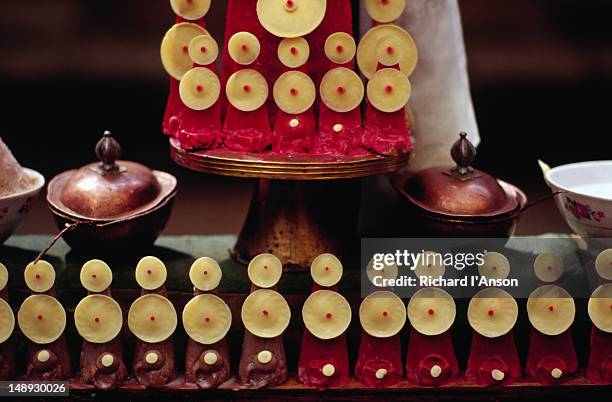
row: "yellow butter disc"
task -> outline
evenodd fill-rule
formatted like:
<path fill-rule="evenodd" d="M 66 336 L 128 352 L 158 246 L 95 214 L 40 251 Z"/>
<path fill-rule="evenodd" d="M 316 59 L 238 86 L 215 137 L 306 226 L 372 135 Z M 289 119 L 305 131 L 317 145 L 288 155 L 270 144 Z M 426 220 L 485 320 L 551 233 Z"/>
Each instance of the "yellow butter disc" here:
<path fill-rule="evenodd" d="M 211 4 L 211 0 L 170 0 L 171 7 L 175 14 L 187 20 L 193 21 L 204 17 L 208 12 L 210 8 Z"/>
<path fill-rule="evenodd" d="M 95 259 L 85 263 L 81 269 L 80 274 L 80 281 L 83 287 L 90 292 L 97 293 L 103 292 L 111 285 L 113 277 L 112 271 L 108 265 L 103 261 Z"/>
<path fill-rule="evenodd" d="M 276 81 L 273 88 L 273 96 L 276 103 L 279 108 L 286 113 L 291 114 L 299 114 L 308 110 L 314 103 L 316 96 L 316 91 L 315 86 L 311 78 L 303 72 L 297 71 L 287 71 L 280 76 Z"/>
<path fill-rule="evenodd" d="M 372 28 L 361 38 L 357 50 L 357 62 L 361 71 L 366 78 L 371 79 L 376 72 L 378 63 L 377 52 L 381 39 L 388 37 L 398 37 L 398 43 L 402 44 L 400 65 L 400 69 L 406 76 L 410 76 L 416 67 L 418 58 L 418 51 L 413 39 L 405 30 L 396 25 L 390 24 L 379 25 Z"/>
<path fill-rule="evenodd" d="M 365 2 L 366 10 L 371 19 L 380 23 L 388 23 L 394 21 L 400 17 L 405 8 L 405 0 L 366 0 Z"/>
<path fill-rule="evenodd" d="M 237 109 L 241 111 L 247 112 L 256 110 L 265 104 L 268 97 L 268 85 L 266 79 L 257 71 L 250 69 L 242 69 L 231 75 L 226 84 L 226 94 L 230 103 Z"/>
<path fill-rule="evenodd" d="M 229 39 L 228 46 L 228 52 L 233 61 L 241 65 L 249 65 L 256 61 L 260 53 L 260 43 L 256 36 L 249 32 L 237 32 Z"/>
<path fill-rule="evenodd" d="M 38 263 L 34 264 L 34 262 L 27 265 L 24 271 L 24 278 L 27 287 L 34 292 L 41 293 L 45 292 L 51 289 L 54 285 L 56 275 L 53 266 L 49 263 L 41 259 Z"/>
<path fill-rule="evenodd" d="M 0 290 L 2 290 L 7 286 L 9 277 L 9 274 L 7 269 L 6 266 L 1 263 L 0 264 Z"/>
<path fill-rule="evenodd" d="M 456 308 L 454 300 L 448 293 L 441 289 L 437 288 L 422 288 L 413 295 L 408 304 L 407 311 L 408 317 L 413 328 L 422 334 L 430 336 L 438 335 L 443 333 L 450 329 L 455 320 L 456 314 Z"/>
<path fill-rule="evenodd" d="M 563 273 L 564 267 L 563 257 L 555 253 L 547 251 L 539 254 L 534 263 L 534 271 L 537 278 L 544 282 L 553 282 L 559 279 Z"/>
<path fill-rule="evenodd" d="M 196 288 L 202 291 L 210 291 L 217 288 L 222 278 L 222 271 L 217 261 L 209 257 L 202 257 L 195 261 L 192 265 L 189 272 L 189 276 L 192 283 Z"/>
<path fill-rule="evenodd" d="M 367 89 L 367 93 L 368 99 L 373 106 L 380 111 L 390 113 L 403 109 L 409 101 L 411 93 L 411 84 L 407 77 L 401 72 L 393 68 L 385 68 L 376 72 L 372 79 L 368 82 Z"/>
<path fill-rule="evenodd" d="M 378 267 L 379 266 L 375 266 L 373 258 L 368 264 L 366 271 L 369 280 L 375 285 L 382 280 L 396 279 L 398 275 L 398 269 L 396 263 L 388 264 L 383 261 L 381 262 L 382 266 Z"/>
<path fill-rule="evenodd" d="M 503 279 L 507 278 L 510 272 L 510 264 L 507 258 L 503 254 L 496 252 L 487 252 L 483 258 L 483 263 L 478 266 L 479 275 L 488 279 Z"/>
<path fill-rule="evenodd" d="M 282 334 L 288 326 L 291 316 L 291 311 L 285 299 L 278 293 L 272 290 L 266 289 L 259 289 L 249 295 L 245 300 L 242 306 L 241 315 L 242 320 L 245 327 L 248 331 L 257 336 L 263 338 L 273 338 Z"/>
<path fill-rule="evenodd" d="M 595 264 L 596 270 L 599 276 L 603 279 L 608 280 L 612 280 L 612 249 L 607 249 L 600 253 L 597 258 Z"/>
<path fill-rule="evenodd" d="M 384 66 L 388 66 L 390 67 L 399 64 L 402 59 L 405 48 L 401 41 L 401 38 L 398 36 L 389 35 L 382 38 L 376 48 L 376 57 L 378 62 Z"/>
<path fill-rule="evenodd" d="M 311 264 L 310 272 L 314 282 L 321 286 L 328 287 L 336 285 L 341 280 L 343 273 L 343 267 L 341 261 L 335 256 L 329 253 L 325 253 L 316 257 Z"/>
<path fill-rule="evenodd" d="M 322 79 L 320 86 L 320 93 L 321 99 L 328 108 L 339 113 L 348 112 L 356 108 L 361 104 L 365 92 L 363 83 L 357 74 L 353 71 L 344 67 L 338 67 L 327 72 Z"/>
<path fill-rule="evenodd" d="M 335 32 L 328 36 L 325 42 L 324 49 L 326 57 L 331 61 L 337 64 L 344 64 L 350 62 L 355 57 L 356 49 L 356 45 L 355 40 L 352 36 L 345 32 Z"/>
<path fill-rule="evenodd" d="M 217 43 L 210 35 L 199 35 L 192 39 L 189 44 L 189 55 L 192 61 L 197 64 L 206 66 L 215 62 L 218 56 L 219 51 Z"/>
<path fill-rule="evenodd" d="M 175 25 L 167 32 L 162 41 L 160 50 L 162 63 L 167 73 L 172 77 L 178 80 L 182 78 L 184 74 L 192 68 L 193 62 L 189 55 L 189 45 L 194 38 L 201 35 L 208 35 L 208 33 L 202 26 L 192 23 L 184 22 Z"/>
<path fill-rule="evenodd" d="M 297 68 L 302 66 L 308 61 L 310 54 L 310 48 L 308 43 L 304 38 L 301 37 L 297 38 L 284 38 L 279 44 L 277 51 L 278 58 L 283 65 L 289 68 Z"/>
<path fill-rule="evenodd" d="M 144 290 L 154 290 L 159 288 L 164 285 L 167 278 L 167 271 L 164 263 L 158 258 L 152 256 L 148 256 L 142 258 L 137 265 L 135 272 L 136 281 Z"/>
<path fill-rule="evenodd" d="M 14 315 L 12 309 L 8 303 L 4 299 L 0 299 L 0 344 L 4 343 L 12 334 L 14 330 L 15 322 Z"/>
<path fill-rule="evenodd" d="M 261 288 L 270 288 L 276 285 L 280 279 L 282 274 L 282 262 L 275 256 L 269 253 L 265 253 L 259 255 L 252 259 L 248 266 L 247 272 L 250 280 L 255 285 Z"/>
<path fill-rule="evenodd" d="M 128 326 L 131 332 L 140 340 L 149 343 L 155 343 L 162 342 L 169 338 L 174 332 L 177 326 L 177 315 L 173 305 L 169 300 L 162 296 L 155 294 L 148 294 L 140 297 L 134 301 L 130 307 L 128 314 Z"/>
<path fill-rule="evenodd" d="M 545 285 L 536 289 L 531 293 L 527 302 L 527 311 L 529 320 L 535 329 L 546 335 L 554 336 L 565 332 L 573 323 L 575 316 L 575 307 L 574 300 L 568 292 L 559 286 L 551 285 Z"/>
<path fill-rule="evenodd" d="M 392 292 L 386 291 L 379 291 L 371 294 L 364 299 L 360 305 L 359 314 L 360 322 L 363 329 L 372 336 L 380 338 L 386 338 L 396 335 L 404 327 L 406 320 L 406 309 L 402 300 Z"/>
<path fill-rule="evenodd" d="M 195 341 L 207 345 L 213 344 L 224 338 L 231 326 L 232 320 L 232 315 L 230 309 L 222 299 L 217 296 L 210 294 L 204 294 L 192 298 L 186 305 L 183 311 L 182 316 L 183 325 L 187 334 Z"/>
<path fill-rule="evenodd" d="M 117 302 L 108 296 L 102 295 L 90 295 L 81 300 L 75 309 L 74 313 L 75 325 L 82 338 L 89 342 L 98 344 L 110 342 L 118 336 L 123 326 L 123 317 L 121 308 Z"/>
<path fill-rule="evenodd" d="M 259 21 L 266 30 L 277 37 L 286 38 L 293 38 L 307 35 L 316 29 L 321 23 L 325 15 L 326 10 L 327 0 L 258 0 L 256 9 Z"/>
<path fill-rule="evenodd" d="M 518 315 L 518 306 L 514 298 L 504 290 L 497 288 L 487 288 L 478 292 L 470 301 L 468 308 L 468 320 L 472 328 L 481 335 L 490 338 L 494 338 L 502 336 L 508 333 L 515 325 Z"/>
<path fill-rule="evenodd" d="M 352 315 L 350 305 L 343 296 L 336 292 L 325 290 L 320 290 L 311 294 L 305 302 L 302 309 L 302 315 L 303 321 L 307 329 L 316 337 L 320 339 L 330 339 L 338 337 L 346 331 L 350 323 Z"/>
<path fill-rule="evenodd" d="M 57 340 L 62 334 L 66 325 L 66 313 L 64 309 L 57 299 L 47 295 L 32 295 L 25 299 L 20 308 L 17 315 L 18 323 L 22 333 L 30 340 L 37 344 L 48 344 Z"/>
<path fill-rule="evenodd" d="M 434 279 L 442 278 L 445 273 L 445 267 L 442 254 L 429 251 L 427 251 L 419 255 L 419 259 L 414 268 L 414 272 L 417 278 L 425 277 L 429 278 Z"/>
<path fill-rule="evenodd" d="M 592 293 L 588 303 L 588 313 L 591 320 L 595 326 L 600 330 L 607 333 L 612 333 L 612 284 L 608 283 L 600 286 Z"/>
<path fill-rule="evenodd" d="M 180 97 L 183 103 L 192 110 L 200 111 L 205 110 L 213 106 L 220 96 L 221 86 L 219 79 L 216 74 L 206 67 L 198 67 L 192 69 L 185 74 L 181 80 L 179 88 Z"/>

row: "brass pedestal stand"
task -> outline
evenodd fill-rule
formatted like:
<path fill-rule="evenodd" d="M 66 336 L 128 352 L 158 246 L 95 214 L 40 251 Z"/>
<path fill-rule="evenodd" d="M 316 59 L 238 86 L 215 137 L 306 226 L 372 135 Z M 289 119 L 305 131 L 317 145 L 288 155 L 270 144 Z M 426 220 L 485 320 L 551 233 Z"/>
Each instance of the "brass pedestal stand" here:
<path fill-rule="evenodd" d="M 280 258 L 287 270 L 307 270 L 313 258 L 324 252 L 331 252 L 342 258 L 351 255 L 359 245 L 357 226 L 361 185 L 359 178 L 395 171 L 408 163 L 409 155 L 386 157 L 369 155 L 337 157 L 327 156 L 294 156 L 263 154 L 244 154 L 224 149 L 191 153 L 183 150 L 175 139 L 170 139 L 171 158 L 184 167 L 201 172 L 228 176 L 260 179 L 253 196 L 247 218 L 232 253 L 233 258 L 244 265 L 258 254 L 265 252 L 273 253 Z"/>

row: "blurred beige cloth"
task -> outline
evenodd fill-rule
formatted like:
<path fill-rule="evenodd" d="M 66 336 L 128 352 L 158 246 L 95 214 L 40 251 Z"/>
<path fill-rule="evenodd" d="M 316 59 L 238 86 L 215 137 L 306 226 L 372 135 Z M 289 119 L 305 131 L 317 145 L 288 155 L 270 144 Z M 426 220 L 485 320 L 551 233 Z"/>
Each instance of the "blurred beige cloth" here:
<path fill-rule="evenodd" d="M 406 10 L 397 22 L 413 36 L 419 51 L 419 61 L 416 69 L 410 77 L 412 85 L 411 107 L 415 122 L 415 149 L 409 170 L 419 170 L 432 166 L 453 164 L 450 155 L 450 149 L 461 131 L 467 132 L 471 141 L 477 146 L 480 139 L 470 92 L 467 64 L 459 6 L 457 0 L 406 0 Z M 363 35 L 371 26 L 371 21 L 361 1 L 361 30 Z"/>

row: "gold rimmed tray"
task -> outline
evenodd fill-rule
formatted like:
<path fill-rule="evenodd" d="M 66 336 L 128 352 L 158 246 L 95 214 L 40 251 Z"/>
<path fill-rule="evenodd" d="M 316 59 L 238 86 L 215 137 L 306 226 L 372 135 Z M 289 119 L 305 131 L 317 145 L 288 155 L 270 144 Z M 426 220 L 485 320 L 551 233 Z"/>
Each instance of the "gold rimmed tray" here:
<path fill-rule="evenodd" d="M 223 149 L 194 152 L 189 152 L 181 148 L 176 139 L 170 139 L 170 151 L 172 159 L 179 164 L 190 169 L 206 173 L 237 177 L 282 180 L 329 180 L 365 177 L 394 171 L 407 164 L 410 158 L 409 154 L 385 157 L 374 155 L 335 156 L 327 155 L 284 155 L 268 153 L 249 154 Z"/>

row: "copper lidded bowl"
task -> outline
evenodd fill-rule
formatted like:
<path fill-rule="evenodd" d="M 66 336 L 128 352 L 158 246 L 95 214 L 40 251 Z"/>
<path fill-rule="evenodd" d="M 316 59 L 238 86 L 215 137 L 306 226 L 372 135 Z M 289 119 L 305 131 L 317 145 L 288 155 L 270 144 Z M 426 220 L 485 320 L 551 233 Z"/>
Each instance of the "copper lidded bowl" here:
<path fill-rule="evenodd" d="M 103 137 L 96 146 L 96 155 L 101 161 L 61 173 L 52 179 L 48 187 L 47 201 L 60 230 L 66 230 L 62 237 L 73 249 L 82 250 L 140 250 L 151 246 L 163 231 L 169 217 L 177 190 L 177 179 L 166 172 L 154 171 L 143 165 L 133 162 L 118 160 L 122 149 L 109 132 L 105 132 Z"/>
<path fill-rule="evenodd" d="M 470 167 L 475 157 L 476 151 L 464 132 L 451 150 L 451 155 L 458 166 L 452 167 L 434 167 L 412 174 L 395 176 L 393 180 L 394 187 L 407 202 L 406 213 L 407 230 L 413 235 L 425 236 L 472 237 L 504 237 L 512 235 L 520 215 L 527 203 L 527 197 L 520 189 L 506 182 L 494 178 L 486 173 Z"/>

